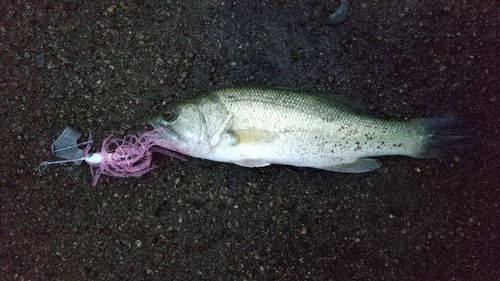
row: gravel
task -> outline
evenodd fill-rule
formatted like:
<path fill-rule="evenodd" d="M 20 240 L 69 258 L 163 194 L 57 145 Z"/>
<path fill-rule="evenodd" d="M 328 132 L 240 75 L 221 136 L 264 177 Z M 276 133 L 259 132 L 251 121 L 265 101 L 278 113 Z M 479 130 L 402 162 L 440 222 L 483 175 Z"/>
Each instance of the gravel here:
<path fill-rule="evenodd" d="M 0 125 L 3 130 L 0 169 L 0 280 L 437 280 L 500 280 L 498 265 L 500 248 L 499 171 L 499 42 L 499 1 L 350 1 L 348 16 L 340 25 L 328 24 L 328 16 L 335 13 L 341 1 L 189 1 L 150 0 L 146 1 L 1 1 L 0 6 Z M 382 169 L 366 174 L 346 174 L 276 165 L 254 169 L 190 158 L 186 162 L 168 158 L 156 159 L 157 169 L 137 180 L 102 177 L 97 187 L 92 189 L 89 167 L 71 165 L 51 166 L 41 177 L 35 172 L 39 163 L 50 158 L 49 146 L 69 124 L 100 142 L 110 134 L 121 135 L 148 130 L 147 120 L 170 102 L 185 99 L 204 91 L 234 85 L 267 85 L 335 95 L 366 104 L 374 113 L 398 118 L 444 115 L 463 115 L 477 126 L 478 149 L 463 158 L 425 160 L 402 157 L 382 157 Z"/>

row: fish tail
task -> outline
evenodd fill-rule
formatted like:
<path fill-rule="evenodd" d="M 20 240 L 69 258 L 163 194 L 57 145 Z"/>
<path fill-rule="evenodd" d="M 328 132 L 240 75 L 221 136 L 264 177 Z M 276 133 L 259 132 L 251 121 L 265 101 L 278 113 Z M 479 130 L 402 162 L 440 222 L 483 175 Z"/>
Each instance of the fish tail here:
<path fill-rule="evenodd" d="M 441 117 L 421 118 L 413 120 L 423 129 L 422 141 L 422 148 L 416 157 L 421 158 L 444 158 L 458 156 L 458 157 L 471 154 L 476 149 L 478 138 L 478 128 L 472 124 L 469 119 L 462 118 L 454 116 L 456 117 Z"/>

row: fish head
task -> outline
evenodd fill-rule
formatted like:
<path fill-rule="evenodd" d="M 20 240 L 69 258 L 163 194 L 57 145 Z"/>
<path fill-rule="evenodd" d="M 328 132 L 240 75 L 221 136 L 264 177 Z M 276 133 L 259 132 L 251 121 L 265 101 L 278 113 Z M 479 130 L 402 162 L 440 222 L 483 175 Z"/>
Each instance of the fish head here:
<path fill-rule="evenodd" d="M 193 103 L 186 103 L 178 105 L 172 106 L 168 108 L 160 115 L 149 122 L 155 129 L 159 130 L 162 140 L 168 143 L 170 149 L 173 149 L 180 153 L 193 156 L 206 153 L 210 150 L 206 127 L 207 127 L 206 121 L 199 107 Z"/>

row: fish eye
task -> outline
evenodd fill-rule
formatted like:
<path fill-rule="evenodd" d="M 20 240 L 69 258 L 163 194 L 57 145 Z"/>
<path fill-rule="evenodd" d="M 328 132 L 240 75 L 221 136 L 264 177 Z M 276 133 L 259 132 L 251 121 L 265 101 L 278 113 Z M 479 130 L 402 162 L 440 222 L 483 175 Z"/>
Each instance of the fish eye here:
<path fill-rule="evenodd" d="M 163 114 L 163 117 L 165 121 L 169 123 L 173 122 L 177 119 L 178 115 L 176 111 L 174 109 Z"/>

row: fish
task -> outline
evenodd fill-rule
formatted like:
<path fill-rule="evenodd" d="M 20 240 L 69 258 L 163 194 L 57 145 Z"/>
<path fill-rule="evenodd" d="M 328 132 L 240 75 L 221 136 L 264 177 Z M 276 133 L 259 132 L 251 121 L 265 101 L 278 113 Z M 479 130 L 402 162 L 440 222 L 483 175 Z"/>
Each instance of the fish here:
<path fill-rule="evenodd" d="M 224 88 L 210 91 L 180 103 L 169 105 L 157 116 L 149 122 L 153 128 L 160 130 L 161 139 L 169 144 L 169 149 L 185 155 L 215 161 L 232 163 L 247 167 L 261 167 L 276 164 L 322 169 L 336 172 L 353 173 L 369 172 L 381 168 L 381 162 L 374 157 L 393 155 L 407 156 L 417 158 L 434 158 L 458 155 L 467 150 L 470 144 L 469 128 L 457 117 L 435 117 L 408 119 L 390 119 L 376 117 L 366 112 L 325 94 L 312 94 L 286 89 L 250 86 Z"/>

